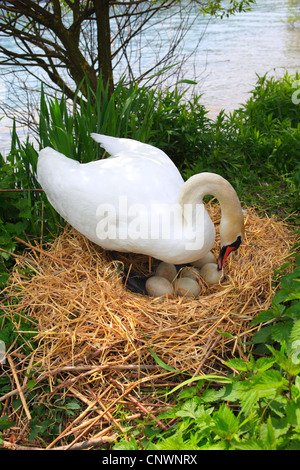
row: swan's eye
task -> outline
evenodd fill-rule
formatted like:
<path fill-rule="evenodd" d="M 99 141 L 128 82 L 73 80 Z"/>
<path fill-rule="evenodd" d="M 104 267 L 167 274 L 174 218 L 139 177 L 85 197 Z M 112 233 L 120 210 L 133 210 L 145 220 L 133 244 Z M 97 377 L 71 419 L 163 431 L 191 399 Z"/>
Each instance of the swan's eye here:
<path fill-rule="evenodd" d="M 242 240 L 241 236 L 238 236 L 236 240 L 236 241 L 229 245 L 226 245 L 221 248 L 217 263 L 218 265 L 218 270 L 221 270 L 228 256 L 231 252 L 236 250 L 238 249 L 240 245 Z"/>

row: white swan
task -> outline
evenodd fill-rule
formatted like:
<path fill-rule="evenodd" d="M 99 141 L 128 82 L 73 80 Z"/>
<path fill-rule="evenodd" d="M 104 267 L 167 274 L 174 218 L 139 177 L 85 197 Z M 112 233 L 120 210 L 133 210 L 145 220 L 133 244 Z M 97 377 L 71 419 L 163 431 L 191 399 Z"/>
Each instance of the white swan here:
<path fill-rule="evenodd" d="M 106 249 L 124 252 L 132 252 L 145 254 L 166 262 L 177 264 L 189 263 L 200 258 L 210 251 L 215 241 L 215 231 L 214 226 L 202 202 L 203 196 L 209 194 L 215 196 L 221 205 L 222 217 L 220 226 L 221 248 L 218 266 L 220 270 L 229 253 L 238 248 L 244 235 L 243 212 L 235 190 L 225 179 L 215 173 L 203 173 L 192 176 L 185 184 L 175 165 L 164 152 L 150 145 L 129 139 L 117 138 L 91 133 L 92 138 L 99 143 L 112 156 L 108 158 L 83 164 L 67 157 L 48 147 L 40 151 L 37 166 L 37 177 L 50 202 L 60 215 L 87 238 Z"/>

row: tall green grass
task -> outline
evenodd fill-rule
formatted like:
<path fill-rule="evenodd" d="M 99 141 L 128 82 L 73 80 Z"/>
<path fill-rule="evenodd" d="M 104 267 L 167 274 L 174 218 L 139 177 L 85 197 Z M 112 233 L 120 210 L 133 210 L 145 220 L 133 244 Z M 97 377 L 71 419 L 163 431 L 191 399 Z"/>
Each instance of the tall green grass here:
<path fill-rule="evenodd" d="M 108 87 L 104 86 L 101 76 L 98 81 L 98 86 L 95 93 L 87 83 L 87 98 L 81 96 L 79 87 L 73 103 L 69 103 L 64 96 L 48 100 L 45 96 L 42 87 L 41 94 L 39 129 L 39 148 L 50 146 L 67 156 L 84 163 L 97 159 L 103 151 L 90 137 L 91 132 L 101 133 L 117 137 L 126 137 L 145 142 L 149 140 L 152 125 L 155 100 L 154 91 L 131 85 L 125 88 L 122 81 L 117 85 L 113 94 L 109 96 Z"/>

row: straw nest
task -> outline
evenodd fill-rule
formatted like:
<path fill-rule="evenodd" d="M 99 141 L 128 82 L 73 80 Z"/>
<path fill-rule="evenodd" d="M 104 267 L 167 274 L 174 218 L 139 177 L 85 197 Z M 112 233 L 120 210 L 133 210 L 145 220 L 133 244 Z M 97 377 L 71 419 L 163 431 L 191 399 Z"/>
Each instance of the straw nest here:
<path fill-rule="evenodd" d="M 31 319 L 38 332 L 36 339 L 37 347 L 31 354 L 30 366 L 38 365 L 40 375 L 37 381 L 48 380 L 53 393 L 59 390 L 65 393 L 72 393 L 87 404 L 91 404 L 96 390 L 97 397 L 104 396 L 110 410 L 119 402 L 124 404 L 128 400 L 135 411 L 144 412 L 135 403 L 138 399 L 132 391 L 138 390 L 142 383 L 148 387 L 165 383 L 168 372 L 153 358 L 153 352 L 168 366 L 191 375 L 207 373 L 220 373 L 223 358 L 236 354 L 243 355 L 245 351 L 242 345 L 248 340 L 254 331 L 250 324 L 252 319 L 261 311 L 269 307 L 275 288 L 273 281 L 274 269 L 279 267 L 290 253 L 293 240 L 286 223 L 260 215 L 252 207 L 245 212 L 246 237 L 237 254 L 229 257 L 225 267 L 225 279 L 217 286 L 208 286 L 203 282 L 201 295 L 197 298 L 172 297 L 155 299 L 129 291 L 122 281 L 122 272 L 124 267 L 149 275 L 151 269 L 149 257 L 119 254 L 118 259 L 90 242 L 75 230 L 69 227 L 52 243 L 41 249 L 37 246 L 17 261 L 8 292 L 12 299 L 8 311 L 11 315 L 18 313 Z M 210 204 L 208 208 L 212 220 L 218 225 L 220 218 L 219 205 Z M 146 409 L 155 412 L 155 400 L 152 395 L 152 405 Z M 216 250 L 219 246 L 219 238 L 217 233 Z M 102 419 L 110 421 L 106 413 Z"/>

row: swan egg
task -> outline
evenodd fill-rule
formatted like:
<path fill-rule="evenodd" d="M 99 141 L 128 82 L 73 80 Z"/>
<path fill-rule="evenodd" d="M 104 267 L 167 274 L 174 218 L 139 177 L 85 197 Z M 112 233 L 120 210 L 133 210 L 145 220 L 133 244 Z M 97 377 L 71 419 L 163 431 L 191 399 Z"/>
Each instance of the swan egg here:
<path fill-rule="evenodd" d="M 177 274 L 177 271 L 175 265 L 170 263 L 162 262 L 158 265 L 154 275 L 162 277 L 170 281 L 171 282 L 173 281 Z"/>
<path fill-rule="evenodd" d="M 222 271 L 218 271 L 217 264 L 213 263 L 207 263 L 201 268 L 200 273 L 200 274 L 208 284 L 218 284 L 222 276 Z"/>
<path fill-rule="evenodd" d="M 209 263 L 216 263 L 216 261 L 215 257 L 212 252 L 208 252 L 208 253 L 198 260 L 195 261 L 191 263 L 195 267 L 200 269 L 201 268 L 205 265 Z"/>
<path fill-rule="evenodd" d="M 180 276 L 181 278 L 184 277 L 193 279 L 197 281 L 199 274 L 200 276 L 200 271 L 196 268 L 187 266 L 183 268 L 182 269 L 180 272 Z"/>
<path fill-rule="evenodd" d="M 177 295 L 189 297 L 195 297 L 199 295 L 201 290 L 199 285 L 197 281 L 194 279 L 186 277 L 182 277 L 176 281 L 175 287 L 175 291 Z"/>
<path fill-rule="evenodd" d="M 146 290 L 149 296 L 156 297 L 160 297 L 173 294 L 173 289 L 172 284 L 168 280 L 163 277 L 159 276 L 153 276 L 149 278 L 148 278 L 145 285 Z"/>

